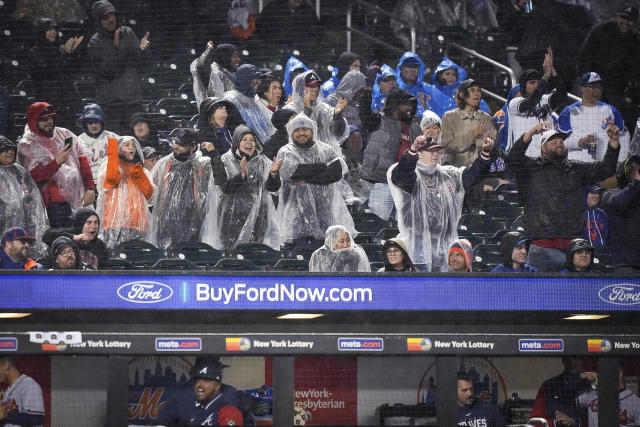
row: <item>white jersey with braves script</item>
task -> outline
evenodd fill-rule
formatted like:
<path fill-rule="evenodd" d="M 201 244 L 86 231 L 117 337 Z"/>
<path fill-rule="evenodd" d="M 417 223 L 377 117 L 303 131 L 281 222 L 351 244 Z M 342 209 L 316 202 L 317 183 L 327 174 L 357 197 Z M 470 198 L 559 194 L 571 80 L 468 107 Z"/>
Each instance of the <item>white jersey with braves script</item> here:
<path fill-rule="evenodd" d="M 541 98 L 537 105 L 532 109 L 523 113 L 519 113 L 519 106 L 527 98 L 521 97 L 516 97 L 509 102 L 508 108 L 509 120 L 508 141 L 506 150 L 509 151 L 515 142 L 526 132 L 535 126 L 537 123 L 546 121 L 553 122 L 551 114 L 552 110 L 550 104 L 551 94 L 544 94 Z M 540 134 L 535 134 L 527 147 L 526 155 L 535 158 L 540 157 Z"/>
<path fill-rule="evenodd" d="M 620 150 L 618 161 L 624 161 L 629 156 L 630 133 L 624 126 L 624 122 L 620 113 L 611 105 L 602 102 L 590 107 L 583 105 L 580 101 L 568 106 L 560 113 L 558 122 L 560 129 L 567 131 L 572 130 L 571 134 L 563 143 L 567 147 L 569 160 L 577 160 L 586 162 L 601 161 L 604 157 L 609 141 L 606 131 L 608 121 L 612 121 L 621 131 L 620 140 Z M 587 148 L 580 148 L 578 144 L 579 139 L 590 134 L 594 135 L 596 147 L 591 154 Z"/>
<path fill-rule="evenodd" d="M 619 427 L 640 426 L 640 398 L 630 390 L 625 388 L 619 392 Z M 582 394 L 577 397 L 578 406 L 587 407 L 589 427 L 598 427 L 598 399 L 596 391 L 593 390 Z"/>
<path fill-rule="evenodd" d="M 6 409 L 7 413 L 16 412 L 37 415 L 45 415 L 45 411 L 42 390 L 38 383 L 30 377 L 23 374 L 21 374 L 16 381 L 3 392 L 0 392 L 0 404 Z M 7 423 L 2 427 L 19 427 L 17 424 Z"/>

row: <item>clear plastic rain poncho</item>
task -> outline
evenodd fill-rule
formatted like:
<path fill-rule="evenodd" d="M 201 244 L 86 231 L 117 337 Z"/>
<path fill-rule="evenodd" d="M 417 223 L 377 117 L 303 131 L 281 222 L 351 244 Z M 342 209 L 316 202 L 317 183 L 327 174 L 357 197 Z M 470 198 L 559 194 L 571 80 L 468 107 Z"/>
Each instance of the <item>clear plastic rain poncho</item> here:
<path fill-rule="evenodd" d="M 173 153 L 164 157 L 157 162 L 151 172 L 156 189 L 153 203 L 154 207 L 150 220 L 150 226 L 147 240 L 158 247 L 164 249 L 181 242 L 194 241 L 199 241 L 202 227 L 207 207 L 207 195 L 212 172 L 210 158 L 202 156 L 200 152 L 196 151 L 185 161 L 178 160 Z"/>
<path fill-rule="evenodd" d="M 355 99 L 355 95 L 360 91 L 366 87 L 366 78 L 364 74 L 356 70 L 352 70 L 345 74 L 335 91 L 328 96 L 324 102 L 333 107 L 337 105 L 339 98 L 346 98 L 349 102 L 343 111 L 343 115 L 349 125 L 361 126 L 361 122 L 359 112 L 358 99 Z"/>
<path fill-rule="evenodd" d="M 283 183 L 279 194 L 278 217 L 283 242 L 305 236 L 313 236 L 317 238 L 323 238 L 326 229 L 332 225 L 341 224 L 347 228 L 352 235 L 356 235 L 353 220 L 341 195 L 340 182 L 324 185 L 304 183 L 295 183 L 290 179 L 300 164 L 321 164 L 326 166 L 337 160 L 341 163 L 343 176 L 348 173 L 348 169 L 339 151 L 335 150 L 330 146 L 315 139 L 317 132 L 316 123 L 304 114 L 299 114 L 286 125 L 289 136 L 289 143 L 280 149 L 278 153 L 278 160 L 284 160 L 279 172 Z M 307 128 L 312 129 L 315 143 L 309 147 L 296 145 L 293 141 L 291 135 L 297 128 Z"/>
<path fill-rule="evenodd" d="M 47 254 L 47 247 L 42 241 L 42 237 L 49 227 L 46 209 L 37 185 L 27 170 L 14 162 L 12 165 L 0 166 L 0 229 L 2 233 L 9 228 L 17 226 L 24 227 L 36 240 L 30 250 L 30 255 L 35 258 L 39 258 Z"/>
<path fill-rule="evenodd" d="M 18 145 L 18 160 L 21 165 L 30 171 L 37 166 L 49 164 L 58 152 L 64 149 L 65 138 L 73 137 L 73 144 L 72 153 L 66 161 L 61 165 L 56 173 L 51 177 L 47 183 L 39 188 L 43 193 L 51 182 L 55 182 L 62 196 L 71 207 L 73 212 L 82 207 L 82 201 L 85 191 L 84 184 L 81 174 L 79 156 L 85 155 L 80 142 L 75 134 L 67 129 L 55 126 L 52 137 L 41 136 L 34 133 L 27 124 L 24 129 L 24 133 Z"/>
<path fill-rule="evenodd" d="M 118 157 L 118 171 L 119 177 L 115 186 L 105 185 L 110 158 L 101 168 L 97 180 L 97 186 L 99 194 L 96 211 L 101 219 L 101 237 L 108 249 L 114 249 L 124 242 L 144 238 L 148 230 L 149 222 L 149 202 L 141 190 L 136 184 L 131 174 L 131 169 L 136 168 L 139 173 L 144 173 L 154 191 L 155 190 L 151 174 L 140 164 L 134 165 L 121 161 Z M 129 139 L 133 140 L 140 159 L 144 158 L 139 141 L 133 136 L 122 136 L 117 139 L 118 146 Z"/>
<path fill-rule="evenodd" d="M 338 152 L 340 152 L 340 145 L 349 135 L 349 129 L 346 120 L 343 116 L 344 125 L 344 129 L 340 134 L 336 135 L 337 131 L 334 127 L 333 112 L 335 109 L 323 101 L 322 91 L 319 91 L 318 100 L 314 101 L 310 109 L 306 109 L 304 105 L 305 82 L 306 76 L 310 73 L 314 72 L 313 69 L 296 76 L 293 82 L 292 103 L 286 105 L 284 108 L 295 110 L 298 114 L 303 113 L 317 123 L 317 132 L 314 132 L 314 137 L 316 141 L 321 141 L 330 145 Z"/>
<path fill-rule="evenodd" d="M 232 249 L 237 245 L 243 243 L 263 243 L 277 250 L 280 248 L 280 236 L 275 207 L 270 193 L 264 188 L 270 173 L 271 161 L 261 154 L 263 146 L 256 140 L 256 149 L 253 155 L 247 162 L 248 171 L 246 179 L 238 189 L 231 193 L 226 193 L 221 187 L 214 184 L 210 185 L 208 208 L 205 219 L 202 235 L 202 241 L 218 249 Z M 242 137 L 248 133 L 254 134 L 249 128 L 243 125 L 239 125 L 234 132 L 232 148 L 220 157 L 223 164 L 229 181 L 241 173 L 240 165 L 242 158 L 239 151 L 239 145 Z"/>
<path fill-rule="evenodd" d="M 219 65 L 215 62 L 210 65 L 209 82 L 204 82 L 198 72 L 197 65 L 199 59 L 197 58 L 190 63 L 190 72 L 192 76 L 193 84 L 193 91 L 197 104 L 198 108 L 207 97 L 216 97 L 221 98 L 224 94 L 226 92 L 234 89 L 234 83 L 221 69 Z"/>
<path fill-rule="evenodd" d="M 371 272 L 368 257 L 363 249 L 352 241 L 349 231 L 344 227 L 340 225 L 334 225 L 327 229 L 325 235 L 325 244 L 314 252 L 310 258 L 309 271 L 314 272 Z M 347 233 L 349 237 L 350 246 L 345 248 L 334 249 L 338 241 L 341 237 L 342 233 Z"/>
<path fill-rule="evenodd" d="M 257 96 L 247 96 L 236 90 L 233 90 L 225 93 L 223 99 L 227 100 L 234 104 L 245 122 L 256 134 L 258 138 L 261 142 L 267 141 L 270 136 L 274 134 L 276 130 L 271 121 L 272 112 L 268 110 L 266 106 L 261 102 Z"/>
<path fill-rule="evenodd" d="M 387 173 L 387 178 L 391 192 L 398 214 L 398 226 L 400 233 L 398 237 L 406 243 L 409 255 L 415 264 L 425 264 L 428 271 L 445 271 L 448 267 L 448 254 L 451 243 L 458 239 L 457 226 L 462 211 L 462 207 L 465 191 L 463 186 L 462 177 L 463 168 L 438 165 L 431 167 L 419 161 L 416 166 L 416 182 L 410 195 L 392 182 L 392 172 L 398 165 L 397 163 L 390 167 Z"/>

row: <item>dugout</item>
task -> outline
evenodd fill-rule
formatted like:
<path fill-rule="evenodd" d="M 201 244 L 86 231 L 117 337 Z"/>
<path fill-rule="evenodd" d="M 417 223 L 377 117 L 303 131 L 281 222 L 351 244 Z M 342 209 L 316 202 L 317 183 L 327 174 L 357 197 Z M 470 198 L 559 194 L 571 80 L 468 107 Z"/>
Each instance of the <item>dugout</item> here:
<path fill-rule="evenodd" d="M 151 423 L 163 399 L 172 387 L 187 386 L 185 374 L 197 356 L 220 355 L 226 367 L 223 381 L 245 391 L 268 385 L 273 392 L 272 413 L 258 416 L 258 424 L 293 425 L 293 405 L 307 408 L 312 417 L 305 425 L 455 425 L 456 416 L 456 372 L 462 368 L 473 375 L 476 397 L 498 404 L 513 425 L 526 418 L 541 382 L 562 372 L 561 356 L 584 355 L 585 369 L 598 370 L 599 414 L 601 426 L 617 420 L 618 363 L 623 363 L 627 388 L 637 393 L 640 373 L 639 278 L 602 275 L 585 276 L 540 274 L 503 275 L 491 274 L 344 275 L 251 273 L 223 274 L 142 271 L 138 272 L 81 272 L 70 275 L 59 272 L 0 273 L 0 312 L 32 313 L 27 317 L 0 320 L 0 353 L 15 355 L 27 374 L 36 378 L 47 391 L 47 425 L 75 425 L 118 426 Z M 290 320 L 277 318 L 290 313 L 323 314 L 318 318 Z M 608 316 L 597 320 L 567 320 L 576 313 Z"/>

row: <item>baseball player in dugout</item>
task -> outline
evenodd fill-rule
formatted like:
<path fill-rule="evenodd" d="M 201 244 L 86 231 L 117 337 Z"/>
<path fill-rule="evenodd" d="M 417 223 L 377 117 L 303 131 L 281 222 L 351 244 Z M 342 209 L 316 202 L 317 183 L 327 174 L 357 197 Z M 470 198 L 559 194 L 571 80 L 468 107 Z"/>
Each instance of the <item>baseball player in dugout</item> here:
<path fill-rule="evenodd" d="M 243 423 L 243 414 L 238 408 L 238 392 L 234 387 L 222 383 L 222 369 L 229 366 L 220 362 L 219 358 L 204 358 L 198 358 L 190 372 L 191 380 L 193 387 L 187 388 L 174 394 L 164 406 L 156 422 L 159 426 L 171 427 L 233 425 L 237 426 L 253 424 L 252 419 Z"/>
<path fill-rule="evenodd" d="M 37 427 L 43 424 L 45 417 L 45 412 L 43 396 L 41 388 L 35 380 L 19 371 L 14 358 L 9 356 L 0 356 L 0 384 L 6 384 L 7 388 L 4 392 L 0 392 L 0 425 L 4 427 L 32 426 Z"/>

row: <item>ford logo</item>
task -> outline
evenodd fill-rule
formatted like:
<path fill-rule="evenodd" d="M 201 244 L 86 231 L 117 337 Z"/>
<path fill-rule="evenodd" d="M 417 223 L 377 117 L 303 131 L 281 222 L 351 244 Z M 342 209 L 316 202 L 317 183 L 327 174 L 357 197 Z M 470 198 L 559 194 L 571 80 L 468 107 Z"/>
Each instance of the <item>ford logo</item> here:
<path fill-rule="evenodd" d="M 118 296 L 124 300 L 129 302 L 146 304 L 164 301 L 172 297 L 173 293 L 173 289 L 169 286 L 163 283 L 148 281 L 138 281 L 127 283 L 119 287 L 117 291 Z"/>
<path fill-rule="evenodd" d="M 619 305 L 629 305 L 640 304 L 640 285 L 622 283 L 624 284 L 616 284 L 607 286 L 601 289 L 598 294 L 600 299 L 606 302 Z"/>

